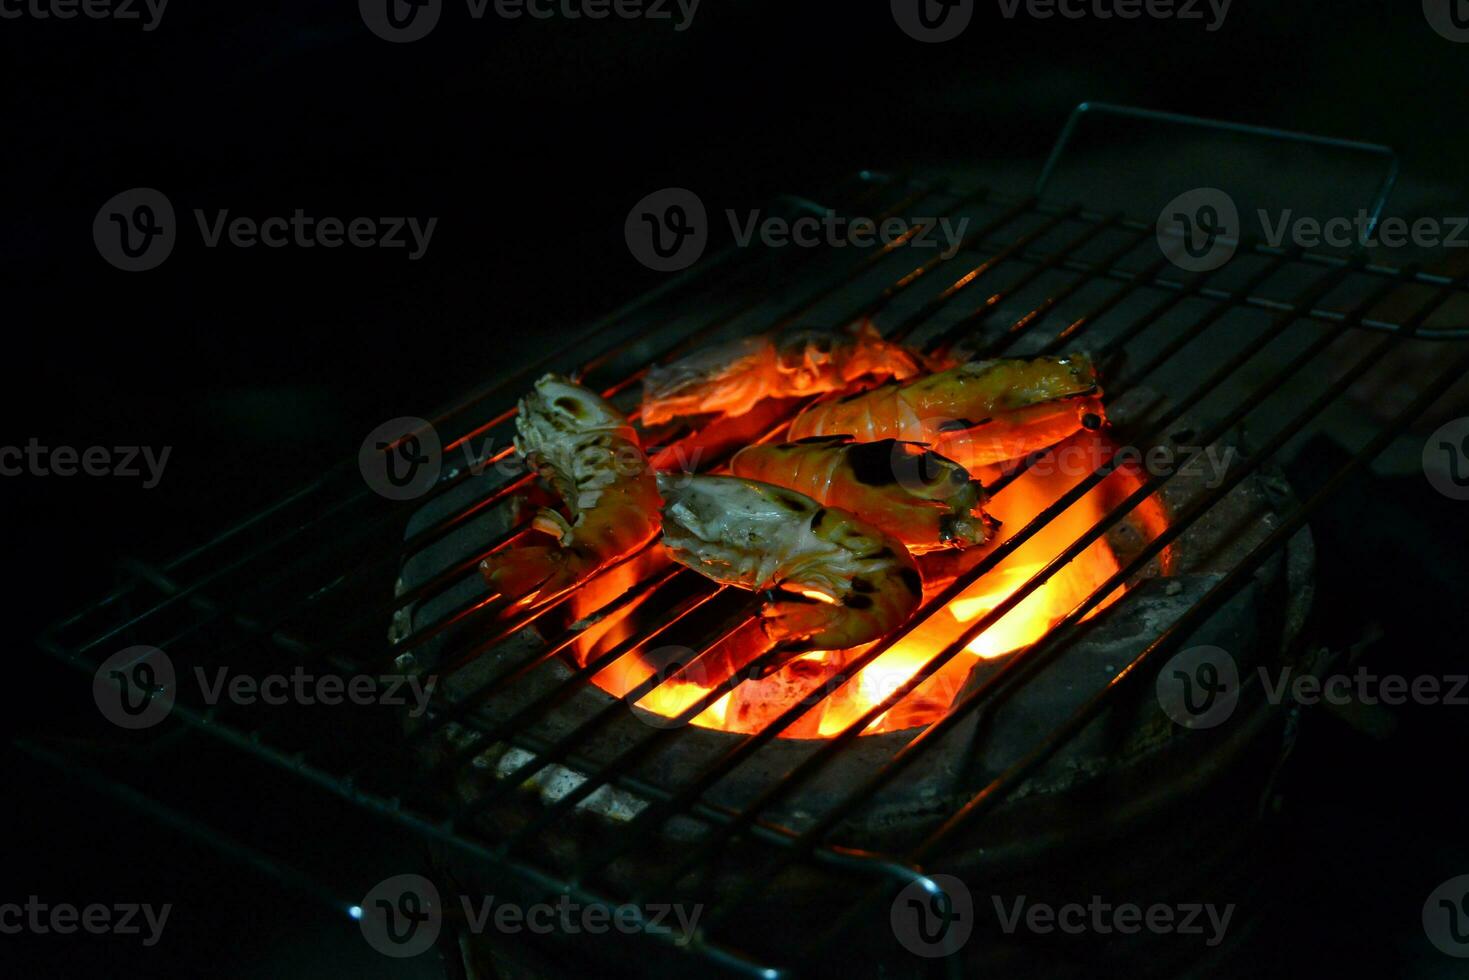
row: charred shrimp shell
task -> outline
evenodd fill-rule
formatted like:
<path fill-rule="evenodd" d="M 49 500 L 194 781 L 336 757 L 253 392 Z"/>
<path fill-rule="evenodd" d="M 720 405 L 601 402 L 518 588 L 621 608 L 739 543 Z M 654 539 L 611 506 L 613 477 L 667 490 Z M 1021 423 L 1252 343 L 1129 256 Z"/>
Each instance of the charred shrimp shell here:
<path fill-rule="evenodd" d="M 777 338 L 764 334 L 704 348 L 668 365 L 651 367 L 645 377 L 640 421 L 649 427 L 682 416 L 711 413 L 737 416 L 746 413 L 761 399 L 810 395 L 844 389 L 862 377 L 908 379 L 930 367 L 923 356 L 902 346 L 884 340 L 870 322 L 864 322 L 852 332 L 802 331 Z"/>
<path fill-rule="evenodd" d="M 786 645 L 788 656 L 810 649 L 845 649 L 875 640 L 903 624 L 921 603 L 922 585 L 915 563 L 902 544 L 844 510 L 826 507 L 801 493 L 766 483 L 729 476 L 686 476 L 658 474 L 658 486 L 664 497 L 664 541 L 673 559 L 721 583 L 749 590 L 778 589 L 761 611 L 763 630 L 772 641 Z"/>
<path fill-rule="evenodd" d="M 589 389 L 549 373 L 518 403 L 516 449 L 561 498 L 570 517 L 548 508 L 539 509 L 532 523 L 535 529 L 557 537 L 554 545 L 518 547 L 497 552 L 481 562 L 480 570 L 488 585 L 509 598 L 522 601 L 561 591 L 648 543 L 658 533 L 660 501 L 654 477 L 631 425 L 616 409 Z"/>
<path fill-rule="evenodd" d="M 969 469 L 1020 457 L 1055 444 L 1081 428 L 1099 428 L 1105 420 L 1101 388 L 1090 359 L 1084 354 L 973 361 L 902 385 L 891 383 L 867 392 L 812 405 L 793 422 L 788 438 L 795 439 L 847 433 L 860 442 L 894 439 L 924 443 Z"/>
<path fill-rule="evenodd" d="M 999 523 L 983 511 L 984 488 L 958 463 L 918 445 L 889 439 L 857 444 L 846 435 L 812 437 L 795 443 L 747 446 L 732 459 L 731 471 L 735 476 L 766 482 L 798 491 L 825 505 L 848 511 L 902 543 L 911 553 L 918 554 L 945 548 L 964 548 L 986 543 Z"/>

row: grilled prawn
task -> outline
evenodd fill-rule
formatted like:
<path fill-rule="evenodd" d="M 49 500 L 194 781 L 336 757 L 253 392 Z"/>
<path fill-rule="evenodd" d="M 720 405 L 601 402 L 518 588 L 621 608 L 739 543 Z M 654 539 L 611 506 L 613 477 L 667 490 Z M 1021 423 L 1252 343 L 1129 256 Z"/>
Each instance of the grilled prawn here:
<path fill-rule="evenodd" d="M 755 445 L 742 449 L 730 463 L 734 476 L 766 482 L 804 493 L 820 503 L 848 511 L 902 543 L 913 555 L 945 548 L 963 548 L 985 543 L 998 523 L 982 511 L 983 487 L 959 464 L 923 447 L 890 439 L 858 444 L 845 435 L 812 437 L 796 443 Z"/>
<path fill-rule="evenodd" d="M 810 406 L 793 421 L 788 437 L 794 439 L 833 434 L 849 434 L 862 443 L 892 438 L 923 443 L 969 469 L 1016 458 L 1052 445 L 1081 428 L 1099 428 L 1105 419 L 1098 379 L 1088 356 L 1074 355 L 974 361 L 902 385 L 891 383 L 873 390 Z"/>
<path fill-rule="evenodd" d="M 481 561 L 480 570 L 488 585 L 516 601 L 563 590 L 647 543 L 658 533 L 660 501 L 654 477 L 634 431 L 624 416 L 592 391 L 549 373 L 519 402 L 515 447 L 551 486 L 564 503 L 571 519 L 550 508 L 539 509 L 532 523 L 536 529 L 557 537 L 554 545 L 519 547 L 498 552 Z"/>
<path fill-rule="evenodd" d="M 772 641 L 791 644 L 793 649 L 843 649 L 873 641 L 901 625 L 913 614 L 921 599 L 921 579 L 912 558 L 900 543 L 843 510 L 825 507 L 801 493 L 757 481 L 728 476 L 687 476 L 659 473 L 657 482 L 664 497 L 664 539 L 673 559 L 721 583 L 749 590 L 776 589 L 775 597 L 762 608 L 762 628 Z"/>
<path fill-rule="evenodd" d="M 705 348 L 669 365 L 652 367 L 645 376 L 641 421 L 652 426 L 680 416 L 719 412 L 732 417 L 746 413 L 761 399 L 810 395 L 843 389 L 863 377 L 907 379 L 934 367 L 923 355 L 883 339 L 871 323 L 865 321 L 852 333 L 804 331 L 777 338 L 763 334 Z"/>

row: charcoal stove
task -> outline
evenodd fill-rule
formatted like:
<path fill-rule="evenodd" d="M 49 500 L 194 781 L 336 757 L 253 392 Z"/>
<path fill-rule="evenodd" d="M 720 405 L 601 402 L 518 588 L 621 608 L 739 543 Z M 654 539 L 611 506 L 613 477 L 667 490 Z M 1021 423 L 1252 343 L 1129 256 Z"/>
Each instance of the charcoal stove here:
<path fill-rule="evenodd" d="M 1372 439 L 1322 490 L 1299 502 L 1276 469 L 1277 456 L 1395 345 L 1457 334 L 1424 325 L 1464 284 L 1419 270 L 1245 241 L 1222 268 L 1181 275 L 1159 251 L 1154 224 L 1047 199 L 971 187 L 863 172 L 833 196 L 850 213 L 964 215 L 971 229 L 955 257 L 916 263 L 900 242 L 858 254 L 727 251 L 586 331 L 581 341 L 505 376 L 428 420 L 443 448 L 441 473 L 426 497 L 392 502 L 365 489 L 351 463 L 163 568 L 137 567 L 125 588 L 56 627 L 47 647 L 89 673 L 120 647 L 146 642 L 179 663 L 222 662 L 260 673 L 286 662 L 353 676 L 401 672 L 439 681 L 430 712 L 416 719 L 385 711 L 327 731 L 300 712 L 198 705 L 179 689 L 171 717 L 370 809 L 429 840 L 440 895 L 491 895 L 529 905 L 563 896 L 616 909 L 678 903 L 701 909 L 697 928 L 525 941 L 445 916 L 451 959 L 472 975 L 556 975 L 589 961 L 612 973 L 676 972 L 700 964 L 739 975 L 924 974 L 1007 967 L 1067 977 L 1117 962 L 1159 976 L 1197 965 L 1213 952 L 1184 937 L 1058 938 L 1004 934 L 988 911 L 990 897 L 1218 902 L 1248 908 L 1263 870 L 1250 860 L 1292 732 L 1292 712 L 1245 679 L 1227 725 L 1181 725 L 1154 691 L 1161 670 L 1179 651 L 1218 646 L 1246 673 L 1254 664 L 1305 666 L 1301 635 L 1310 608 L 1313 555 L 1306 522 L 1325 496 L 1378 452 L 1469 367 L 1461 358 Z M 1040 505 L 1008 520 L 1004 540 L 949 583 L 934 586 L 914 621 L 833 672 L 806 667 L 801 692 L 749 732 L 711 726 L 705 713 L 744 686 L 764 683 L 760 652 L 745 653 L 753 602 L 641 552 L 584 586 L 528 609 L 506 609 L 481 583 L 476 562 L 529 533 L 513 501 L 529 485 L 508 448 L 516 394 L 545 369 L 569 372 L 628 406 L 648 365 L 721 338 L 862 318 L 905 342 L 992 357 L 1088 349 L 1102 362 L 1113 428 L 1076 444 L 1087 463 Z M 810 727 L 888 651 L 919 633 L 1080 504 L 1099 509 L 974 616 L 956 623 L 915 669 L 827 729 Z M 969 647 L 1098 544 L 1117 560 L 1021 648 L 979 657 Z M 942 959 L 916 955 L 897 920 L 909 898 L 952 907 L 954 878 L 972 892 L 969 939 Z M 1125 463 L 1116 446 L 1192 456 L 1213 449 L 1230 462 L 1211 474 Z M 997 506 L 1054 465 L 1056 448 L 989 479 Z M 702 689 L 676 710 L 652 710 L 650 693 L 696 676 Z M 1321 368 L 1343 339 L 1379 335 L 1342 373 Z M 638 656 L 652 675 L 619 688 L 600 682 L 610 667 Z M 798 406 L 783 405 L 763 421 L 774 434 Z M 1409 291 L 1421 299 L 1409 314 L 1388 318 Z M 344 895 L 367 891 L 348 871 Z M 913 725 L 915 704 L 940 705 Z"/>

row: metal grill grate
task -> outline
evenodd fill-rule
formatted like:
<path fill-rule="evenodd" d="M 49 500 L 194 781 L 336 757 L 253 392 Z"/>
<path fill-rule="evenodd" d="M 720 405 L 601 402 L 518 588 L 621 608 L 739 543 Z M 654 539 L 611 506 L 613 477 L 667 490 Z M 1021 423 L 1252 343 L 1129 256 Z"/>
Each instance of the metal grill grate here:
<path fill-rule="evenodd" d="M 741 887 L 712 898 L 696 936 L 664 935 L 662 941 L 736 971 L 769 975 L 827 950 L 896 889 L 943 867 L 945 847 L 973 826 L 1237 592 L 1335 490 L 1469 369 L 1469 357 L 1459 357 L 1318 492 L 1285 516 L 1250 554 L 1068 718 L 919 838 L 890 854 L 843 847 L 836 832 L 973 713 L 1066 652 L 1082 633 L 1074 626 L 1243 481 L 1267 465 L 1398 344 L 1465 334 L 1425 325 L 1465 284 L 1438 274 L 1245 242 L 1228 266 L 1195 275 L 1180 275 L 1156 249 L 1153 225 L 1038 199 L 864 174 L 837 195 L 848 211 L 877 215 L 948 214 L 972 219 L 958 255 L 915 262 L 904 241 L 862 253 L 785 255 L 733 248 L 591 328 L 565 350 L 596 350 L 576 364 L 562 351 L 512 373 L 433 416 L 448 461 L 468 450 L 464 465 L 448 466 L 431 494 L 409 504 L 388 503 L 365 488 L 350 462 L 204 545 L 158 567 L 130 563 L 124 586 L 48 632 L 46 647 L 89 673 L 108 655 L 134 642 L 163 648 L 177 664 L 246 664 L 262 670 L 297 665 L 352 675 L 386 672 L 405 654 L 432 648 L 439 673 L 453 673 L 532 627 L 556 624 L 569 592 L 506 619 L 476 583 L 475 564 L 485 554 L 523 540 L 523 524 L 446 563 L 437 551 L 529 483 L 527 476 L 500 478 L 517 394 L 544 369 L 572 370 L 611 399 L 630 394 L 648 365 L 726 335 L 873 316 L 884 333 L 934 350 L 964 343 L 983 357 L 1087 347 L 1105 364 L 1108 398 L 1145 387 L 1169 394 L 1140 441 L 1187 416 L 1213 420 L 1195 441 L 1204 448 L 1248 423 L 1258 446 L 1039 642 L 966 692 L 945 717 L 905 743 L 798 829 L 779 822 L 771 809 L 820 776 L 877 719 L 1169 481 L 1155 475 L 855 723 L 813 746 L 792 771 L 772 775 L 746 806 L 711 803 L 710 792 L 820 702 L 812 698 L 666 785 L 650 784 L 639 764 L 689 735 L 685 725 L 655 728 L 609 759 L 589 749 L 610 719 L 745 625 L 756 604 L 743 601 L 696 656 L 566 730 L 545 734 L 537 725 L 600 670 L 733 596 L 675 565 L 637 584 L 597 612 L 602 619 L 656 609 L 635 631 L 563 681 L 487 721 L 483 708 L 518 691 L 531 671 L 570 650 L 585 623 L 547 627 L 544 646 L 453 699 L 437 698 L 426 726 L 361 743 L 307 726 L 292 712 L 178 703 L 181 721 L 387 816 L 530 889 L 611 904 L 680 894 L 680 883 L 718 863 L 736 839 L 758 863 Z M 831 927 L 802 948 L 772 949 L 728 924 L 732 912 L 757 907 L 784 872 L 812 867 L 871 884 L 832 898 Z M 848 678 L 913 631 L 1106 478 L 1117 464 L 1104 463 L 929 602 L 914 620 L 842 669 Z M 575 820 L 580 805 L 608 785 L 634 794 L 649 805 L 567 867 L 546 859 L 547 842 Z M 556 764 L 574 768 L 586 778 L 513 829 L 491 834 L 479 819 Z M 675 821 L 694 821 L 703 833 L 629 895 L 601 885 L 606 868 L 656 843 Z M 525 762 L 470 802 L 447 802 L 441 788 L 498 742 L 521 748 Z M 760 656 L 684 711 L 684 723 L 766 665 Z M 460 735 L 439 769 L 423 769 L 418 751 L 453 725 Z M 1370 330 L 1378 335 L 1333 373 L 1324 368 L 1327 353 Z M 393 596 L 392 580 L 417 560 L 435 571 Z M 1024 466 L 990 489 L 1002 496 Z"/>

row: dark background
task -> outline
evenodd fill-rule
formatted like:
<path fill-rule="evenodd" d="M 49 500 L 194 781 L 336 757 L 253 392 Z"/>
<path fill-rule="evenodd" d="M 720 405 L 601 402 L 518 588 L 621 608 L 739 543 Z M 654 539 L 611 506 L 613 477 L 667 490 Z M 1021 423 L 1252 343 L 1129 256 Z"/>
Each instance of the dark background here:
<path fill-rule="evenodd" d="M 665 185 L 693 188 L 715 210 L 756 207 L 782 191 L 813 195 L 861 166 L 901 172 L 979 163 L 1032 175 L 1072 106 L 1090 98 L 1386 143 L 1400 150 L 1406 173 L 1462 188 L 1469 100 L 1469 48 L 1435 35 L 1415 2 L 1235 4 L 1217 33 L 1195 22 L 1006 19 L 984 2 L 962 39 L 931 46 L 907 38 L 883 4 L 705 1 L 685 33 L 666 21 L 473 21 L 451 1 L 436 32 L 421 42 L 393 46 L 369 34 L 350 0 L 222 5 L 173 0 L 156 31 L 114 21 L 1 20 L 5 210 L 0 236 L 8 304 L 4 444 L 173 447 L 161 485 L 115 478 L 3 478 L 9 597 L 19 615 L 11 679 L 19 696 L 6 728 L 71 732 L 90 708 L 84 684 L 38 656 L 28 641 L 43 624 L 103 593 L 119 556 L 166 559 L 355 452 L 364 434 L 384 418 L 427 414 L 452 396 L 663 280 L 629 255 L 621 229 L 632 203 Z M 337 928 L 297 910 L 299 899 L 96 797 L 57 786 L 53 775 L 9 755 L 15 860 L 0 860 L 0 900 L 34 891 L 83 904 L 100 895 L 180 904 L 162 949 L 142 952 L 100 938 L 0 946 L 25 958 L 28 974 L 291 976 L 307 969 L 296 952 Z M 1281 968 L 1309 956 L 1449 976 L 1413 945 L 1420 895 L 1469 864 L 1462 841 L 1463 715 L 1440 712 L 1406 719 L 1389 747 L 1341 731 L 1320 749 L 1299 839 L 1325 871 L 1311 893 L 1340 907 L 1347 924 L 1303 924 Z M 1363 489 L 1335 518 L 1350 544 L 1327 556 L 1345 641 L 1370 617 L 1390 625 L 1385 648 L 1421 669 L 1463 667 L 1463 640 L 1449 620 L 1462 606 L 1464 514 L 1417 482 Z M 203 248 L 188 213 L 195 207 L 243 215 L 438 216 L 427 256 L 410 263 L 401 251 Z M 101 261 L 89 230 L 102 201 L 135 185 L 162 189 L 181 213 L 180 245 L 159 270 L 127 275 Z M 385 963 L 319 956 L 316 974 L 392 975 Z M 1353 531 L 1378 525 L 1386 509 L 1413 517 L 1364 544 Z M 1387 559 L 1397 567 L 1388 584 L 1365 570 Z"/>

